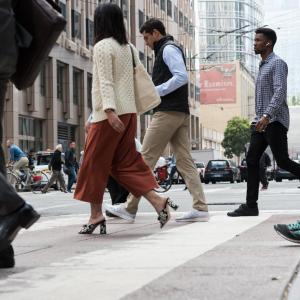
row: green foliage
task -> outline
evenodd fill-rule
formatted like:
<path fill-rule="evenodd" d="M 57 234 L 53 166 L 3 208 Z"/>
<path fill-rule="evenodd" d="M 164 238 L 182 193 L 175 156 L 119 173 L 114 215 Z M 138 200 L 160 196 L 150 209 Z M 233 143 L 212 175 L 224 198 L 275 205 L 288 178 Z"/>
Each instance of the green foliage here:
<path fill-rule="evenodd" d="M 224 133 L 224 138 L 222 142 L 222 146 L 225 150 L 225 153 L 224 153 L 226 157 L 231 158 L 235 155 L 238 157 L 244 152 L 246 143 L 250 142 L 250 129 L 249 120 L 238 117 L 235 117 L 228 121 L 227 126 Z"/>

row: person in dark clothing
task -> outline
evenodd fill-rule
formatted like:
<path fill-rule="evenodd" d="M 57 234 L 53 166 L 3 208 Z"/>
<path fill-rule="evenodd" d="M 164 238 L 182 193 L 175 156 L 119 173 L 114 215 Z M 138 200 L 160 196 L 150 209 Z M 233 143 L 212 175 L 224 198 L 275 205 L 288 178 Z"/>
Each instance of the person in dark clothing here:
<path fill-rule="evenodd" d="M 2 125 L 6 90 L 8 81 L 15 72 L 17 63 L 18 53 L 16 34 L 16 24 L 14 14 L 12 8 L 12 0 L 1 0 L 0 3 L 0 85 L 0 192 L 0 268 L 8 268 L 13 267 L 15 263 L 14 258 L 14 252 L 11 244 L 20 229 L 25 228 L 27 229 L 39 219 L 40 215 L 28 204 L 20 197 L 6 179 L 6 170 L 5 165 L 4 152 L 2 147 L 3 131 Z"/>
<path fill-rule="evenodd" d="M 269 28 L 257 28 L 254 43 L 254 50 L 256 54 L 260 54 L 262 59 L 256 81 L 255 96 L 255 102 L 256 116 L 252 123 L 252 130 L 249 149 L 247 155 L 247 170 L 248 174 L 246 203 L 241 204 L 236 210 L 226 213 L 230 217 L 253 216 L 259 216 L 258 202 L 259 190 L 259 160 L 269 145 L 276 162 L 279 167 L 288 171 L 300 179 L 300 164 L 297 163 L 290 159 L 288 151 L 288 140 L 287 135 L 290 121 L 289 108 L 287 102 L 287 85 L 288 67 L 285 61 L 275 54 L 273 51 L 277 38 L 275 31 Z"/>
<path fill-rule="evenodd" d="M 52 169 L 52 175 L 49 181 L 44 188 L 43 187 L 42 193 L 46 193 L 49 187 L 50 187 L 55 183 L 53 182 L 57 181 L 60 183 L 60 187 L 62 191 L 66 193 L 67 192 L 63 175 L 61 171 L 63 162 L 62 161 L 61 157 L 62 149 L 62 145 L 58 144 L 51 160 L 49 164 L 49 169 Z"/>
<path fill-rule="evenodd" d="M 31 170 L 33 170 L 35 165 L 35 153 L 33 149 L 30 149 L 27 156 L 28 160 L 28 168 Z"/>
<path fill-rule="evenodd" d="M 271 165 L 271 161 L 269 155 L 265 152 L 264 152 L 261 157 L 259 163 L 259 171 L 260 181 L 262 185 L 261 191 L 262 190 L 267 190 L 269 184 L 267 176 L 267 167 Z"/>
<path fill-rule="evenodd" d="M 78 168 L 78 164 L 76 158 L 75 149 L 76 145 L 74 141 L 73 141 L 69 143 L 69 148 L 65 153 L 65 165 L 68 170 L 68 180 L 67 191 L 70 193 L 72 193 L 71 189 L 73 185 L 76 181 L 76 169 Z"/>

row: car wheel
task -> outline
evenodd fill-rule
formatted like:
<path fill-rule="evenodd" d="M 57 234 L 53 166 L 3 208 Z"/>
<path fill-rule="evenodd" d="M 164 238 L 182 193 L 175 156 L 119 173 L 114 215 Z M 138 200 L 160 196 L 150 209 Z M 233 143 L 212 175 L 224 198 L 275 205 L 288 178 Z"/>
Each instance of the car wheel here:
<path fill-rule="evenodd" d="M 276 182 L 282 182 L 282 179 L 277 179 L 279 178 L 275 179 Z"/>
<path fill-rule="evenodd" d="M 209 184 L 209 181 L 205 180 L 204 181 L 205 184 Z"/>
<path fill-rule="evenodd" d="M 216 184 L 216 181 L 212 181 L 212 184 Z"/>

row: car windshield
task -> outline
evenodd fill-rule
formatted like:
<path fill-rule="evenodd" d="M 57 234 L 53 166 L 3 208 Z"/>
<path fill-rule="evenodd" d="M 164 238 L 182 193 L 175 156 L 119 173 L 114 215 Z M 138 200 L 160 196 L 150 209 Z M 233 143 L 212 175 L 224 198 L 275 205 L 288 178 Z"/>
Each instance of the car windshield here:
<path fill-rule="evenodd" d="M 201 163 L 197 162 L 196 165 L 197 168 L 204 168 L 205 167 L 204 164 L 204 163 L 199 162 Z"/>
<path fill-rule="evenodd" d="M 48 154 L 46 155 L 37 155 L 37 165 L 48 165 L 50 163 L 52 156 L 52 154 Z"/>
<path fill-rule="evenodd" d="M 210 161 L 208 165 L 208 167 L 227 167 L 227 161 Z"/>

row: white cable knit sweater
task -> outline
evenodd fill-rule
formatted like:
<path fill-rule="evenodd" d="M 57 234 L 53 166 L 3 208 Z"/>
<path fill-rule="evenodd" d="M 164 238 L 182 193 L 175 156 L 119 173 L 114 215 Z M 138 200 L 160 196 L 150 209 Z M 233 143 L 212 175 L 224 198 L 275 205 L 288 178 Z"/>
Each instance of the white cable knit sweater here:
<path fill-rule="evenodd" d="M 107 119 L 105 111 L 107 109 L 114 109 L 118 115 L 121 115 L 131 113 L 136 113 L 136 109 L 134 93 L 133 70 L 131 49 L 129 45 L 120 45 L 114 38 L 106 38 L 97 43 L 94 47 L 93 64 L 93 76 L 92 93 L 93 113 L 92 122 L 98 122 Z M 133 46 L 136 65 L 141 63 L 138 57 L 137 51 Z"/>

